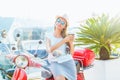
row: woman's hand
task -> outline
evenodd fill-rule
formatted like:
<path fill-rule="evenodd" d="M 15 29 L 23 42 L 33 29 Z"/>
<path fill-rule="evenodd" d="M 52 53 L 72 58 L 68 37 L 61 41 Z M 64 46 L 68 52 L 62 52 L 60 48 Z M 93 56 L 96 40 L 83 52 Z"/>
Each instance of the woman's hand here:
<path fill-rule="evenodd" d="M 70 34 L 64 38 L 65 42 L 73 42 L 74 40 L 74 35 L 72 34 Z"/>
<path fill-rule="evenodd" d="M 74 39 L 74 34 L 69 34 L 66 38 L 65 36 L 65 40 L 69 43 L 70 53 L 73 54 L 74 52 L 74 43 L 73 45 Z"/>

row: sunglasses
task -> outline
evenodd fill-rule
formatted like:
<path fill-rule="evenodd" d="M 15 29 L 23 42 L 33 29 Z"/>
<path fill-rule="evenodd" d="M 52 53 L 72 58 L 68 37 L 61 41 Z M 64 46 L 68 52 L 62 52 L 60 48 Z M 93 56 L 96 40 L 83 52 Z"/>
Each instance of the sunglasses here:
<path fill-rule="evenodd" d="M 59 18 L 56 20 L 56 22 L 61 24 L 63 27 L 65 24 L 66 23 Z"/>

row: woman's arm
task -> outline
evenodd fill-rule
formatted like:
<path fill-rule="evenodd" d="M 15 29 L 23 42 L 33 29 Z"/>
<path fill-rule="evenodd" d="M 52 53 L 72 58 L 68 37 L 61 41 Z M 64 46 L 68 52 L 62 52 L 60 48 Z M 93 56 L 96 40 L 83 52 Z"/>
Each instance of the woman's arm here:
<path fill-rule="evenodd" d="M 64 39 L 54 45 L 50 47 L 50 52 L 52 52 L 58 48 L 62 45 L 66 43 L 66 41 L 68 40 Z"/>
<path fill-rule="evenodd" d="M 74 46 L 73 41 L 71 41 L 69 42 L 70 46 L 70 50 L 71 56 L 74 52 Z"/>
<path fill-rule="evenodd" d="M 69 34 L 70 38 L 69 42 L 70 52 L 72 55 L 74 52 L 74 42 L 73 44 L 74 40 L 74 34 Z"/>
<path fill-rule="evenodd" d="M 47 38 L 47 43 L 46 47 L 47 45 L 47 50 L 48 52 L 52 52 L 56 49 L 59 48 L 59 47 L 67 42 L 69 42 L 70 46 L 70 53 L 73 54 L 74 50 L 73 39 L 74 41 L 74 36 L 73 35 L 69 35 L 64 38 L 64 39 L 52 46 L 51 47 L 51 43 L 50 39 Z"/>
<path fill-rule="evenodd" d="M 47 45 L 47 50 L 48 52 L 52 52 L 56 49 L 59 48 L 59 47 L 67 42 L 68 42 L 72 39 L 69 38 L 71 37 L 69 36 L 65 37 L 64 39 L 52 46 L 51 47 L 51 43 L 50 39 L 47 38 L 47 44 L 46 47 Z"/>

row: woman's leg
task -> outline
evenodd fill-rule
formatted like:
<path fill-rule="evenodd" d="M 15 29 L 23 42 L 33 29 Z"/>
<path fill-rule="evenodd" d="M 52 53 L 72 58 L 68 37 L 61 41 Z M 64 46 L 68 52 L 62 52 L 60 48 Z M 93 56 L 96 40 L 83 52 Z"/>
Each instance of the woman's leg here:
<path fill-rule="evenodd" d="M 65 80 L 67 79 L 63 76 L 62 75 L 54 77 L 55 79 L 56 80 Z"/>

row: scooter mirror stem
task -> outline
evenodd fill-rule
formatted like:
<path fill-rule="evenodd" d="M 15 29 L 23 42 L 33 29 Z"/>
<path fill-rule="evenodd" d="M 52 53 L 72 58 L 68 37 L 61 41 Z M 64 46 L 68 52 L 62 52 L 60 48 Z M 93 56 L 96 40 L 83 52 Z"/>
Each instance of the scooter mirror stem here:
<path fill-rule="evenodd" d="M 22 52 L 21 40 L 21 35 L 19 33 L 17 34 L 16 35 L 17 47 L 19 53 L 19 55 L 21 50 Z"/>
<path fill-rule="evenodd" d="M 37 51 L 40 45 L 41 43 L 42 45 L 42 41 L 41 39 L 38 43 L 38 45 L 34 54 L 35 57 L 37 57 Z"/>

